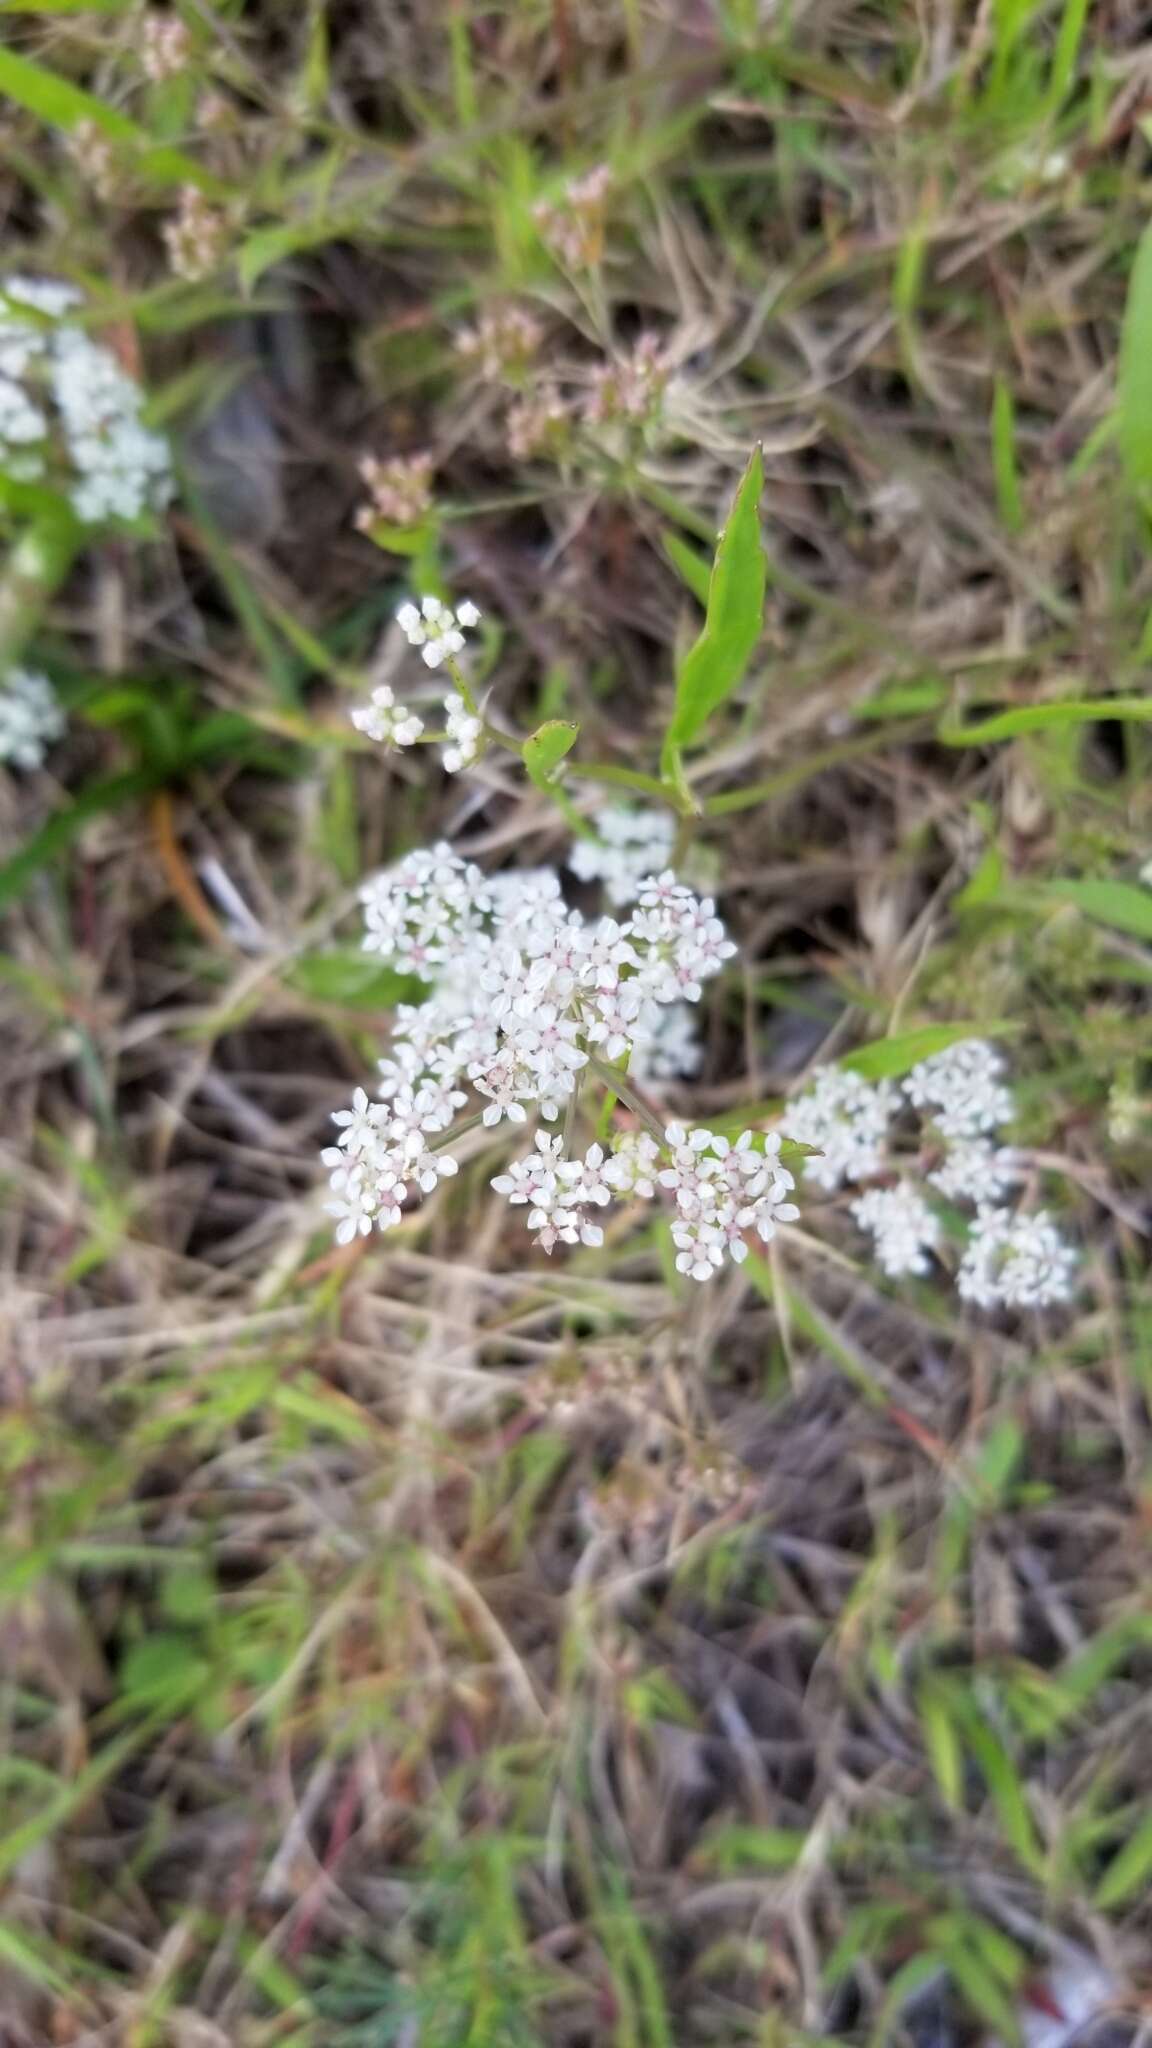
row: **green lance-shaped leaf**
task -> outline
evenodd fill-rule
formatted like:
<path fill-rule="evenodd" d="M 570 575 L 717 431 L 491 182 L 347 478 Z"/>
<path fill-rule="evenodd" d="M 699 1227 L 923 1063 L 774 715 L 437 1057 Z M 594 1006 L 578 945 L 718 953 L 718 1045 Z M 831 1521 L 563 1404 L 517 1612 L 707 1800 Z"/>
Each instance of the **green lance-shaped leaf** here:
<path fill-rule="evenodd" d="M 0 48 L 0 98 L 8 98 L 51 126 L 67 133 L 82 122 L 89 122 L 112 140 L 132 150 L 135 169 L 161 183 L 191 184 L 210 192 L 222 191 L 221 181 L 194 159 L 177 149 L 153 142 L 147 131 L 114 107 L 45 66 L 10 49 Z"/>
<path fill-rule="evenodd" d="M 662 766 L 665 776 L 676 781 L 681 752 L 692 743 L 712 715 L 735 690 L 743 678 L 762 630 L 766 569 L 758 512 L 763 485 L 762 450 L 755 448 L 736 493 L 727 522 L 720 535 L 708 587 L 705 625 L 678 671 L 673 715 L 665 740 Z"/>

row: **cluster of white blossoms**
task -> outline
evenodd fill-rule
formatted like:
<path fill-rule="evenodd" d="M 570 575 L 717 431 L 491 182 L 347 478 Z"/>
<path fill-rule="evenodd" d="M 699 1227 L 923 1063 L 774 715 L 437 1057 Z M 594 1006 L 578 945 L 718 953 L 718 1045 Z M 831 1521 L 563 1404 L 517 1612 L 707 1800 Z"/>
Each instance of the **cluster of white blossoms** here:
<path fill-rule="evenodd" d="M 817 1071 L 807 1092 L 790 1105 L 781 1127 L 791 1140 L 813 1147 L 816 1155 L 805 1161 L 805 1176 L 827 1192 L 835 1191 L 844 1181 L 856 1183 L 879 1173 L 884 1167 L 889 1127 L 899 1107 L 899 1093 L 888 1083 L 872 1086 L 852 1071 L 829 1066 Z"/>
<path fill-rule="evenodd" d="M 9 277 L 0 287 L 0 467 L 15 481 L 63 481 L 77 516 L 87 524 L 136 519 L 148 508 L 166 504 L 173 488 L 167 442 L 142 423 L 143 394 L 106 347 L 92 339 L 75 318 L 81 294 L 58 282 Z"/>
<path fill-rule="evenodd" d="M 400 606 L 395 617 L 410 645 L 418 648 L 426 665 L 433 670 L 447 664 L 458 678 L 455 660 L 465 647 L 465 630 L 478 624 L 481 614 L 475 603 L 465 599 L 453 609 L 434 596 L 424 596 L 418 604 L 410 601 Z M 387 684 L 377 686 L 367 704 L 352 709 L 352 724 L 369 738 L 388 747 L 403 748 L 414 744 L 424 732 L 424 721 L 396 698 Z M 468 705 L 458 688 L 443 697 L 446 745 L 441 750 L 441 762 L 448 774 L 463 772 L 478 758 L 483 746 L 483 721 Z"/>
<path fill-rule="evenodd" d="M 64 731 L 66 722 L 64 713 L 50 681 L 40 673 L 18 668 L 8 671 L 0 684 L 0 760 L 26 770 L 38 768 L 42 763 L 48 748 Z"/>
<path fill-rule="evenodd" d="M 399 607 L 395 617 L 409 644 L 420 649 L 423 661 L 430 669 L 437 669 L 465 648 L 464 629 L 473 628 L 479 623 L 481 613 L 473 602 L 465 600 L 452 609 L 435 596 L 422 597 L 419 603 L 407 602 Z"/>
<path fill-rule="evenodd" d="M 358 1090 L 349 1109 L 338 1114 L 339 1141 L 325 1151 L 339 1242 L 395 1225 L 410 1194 L 457 1172 L 453 1132 L 565 1116 L 565 1136 L 536 1132 L 534 1149 L 492 1182 L 499 1193 L 528 1209 L 527 1225 L 543 1248 L 601 1241 L 600 1214 L 614 1198 L 651 1199 L 663 1188 L 675 1203 L 673 1230 L 678 1268 L 700 1280 L 744 1256 L 749 1232 L 768 1242 L 778 1222 L 793 1220 L 792 1178 L 779 1163 L 779 1138 L 745 1132 L 734 1145 L 718 1133 L 672 1125 L 623 1133 L 611 1154 L 595 1144 L 580 1156 L 567 1151 L 579 1090 L 593 1062 L 602 1086 L 610 1085 L 604 1064 L 632 1058 L 649 1012 L 694 1003 L 734 951 L 710 899 L 697 897 L 667 870 L 642 879 L 630 917 L 587 919 L 566 905 L 552 869 L 487 876 L 442 844 L 412 854 L 364 886 L 365 949 L 431 985 L 424 1003 L 398 1008 L 391 1055 L 381 1060 L 375 1100 Z"/>
<path fill-rule="evenodd" d="M 483 722 L 480 717 L 471 712 L 458 692 L 451 692 L 443 700 L 448 745 L 441 750 L 441 762 L 446 771 L 452 774 L 461 772 L 471 766 L 481 751 L 483 732 Z"/>
<path fill-rule="evenodd" d="M 1040 1307 L 1071 1298 L 1077 1254 L 1064 1243 L 1047 1212 L 1013 1212 L 1004 1206 L 1022 1175 L 1015 1153 L 997 1142 L 996 1134 L 1016 1113 L 1001 1053 L 985 1040 L 965 1039 L 915 1065 L 899 1087 L 888 1081 L 872 1084 L 850 1070 L 828 1067 L 818 1071 L 805 1093 L 790 1105 L 782 1121 L 783 1134 L 816 1150 L 804 1163 L 804 1176 L 827 1191 L 896 1174 L 896 1184 L 870 1187 L 850 1204 L 855 1222 L 873 1238 L 876 1261 L 887 1275 L 928 1274 L 945 1237 L 942 1216 L 907 1170 L 918 1167 L 925 1150 L 936 1159 L 921 1178 L 947 1200 L 975 1210 L 956 1277 L 960 1296 L 980 1307 Z M 922 1122 L 915 1151 L 900 1147 L 899 1121 L 911 1108 Z"/>
<path fill-rule="evenodd" d="M 141 67 L 151 82 L 161 83 L 180 74 L 188 64 L 192 53 L 191 35 L 186 25 L 178 15 L 151 8 L 144 14 L 140 44 Z"/>
<path fill-rule="evenodd" d="M 414 744 L 424 730 L 423 721 L 405 705 L 397 701 L 390 685 L 382 684 L 374 689 L 367 704 L 354 708 L 350 714 L 353 725 L 367 737 L 380 744 L 402 748 Z"/>
<path fill-rule="evenodd" d="M 1044 1211 L 1014 1215 L 997 1207 L 979 1210 L 956 1280 L 960 1296 L 987 1310 L 1005 1302 L 1020 1307 L 1038 1307 L 1071 1298 L 1077 1260 L 1074 1250 L 1064 1243 L 1050 1217 Z"/>
<path fill-rule="evenodd" d="M 639 883 L 647 876 L 662 871 L 670 862 L 677 827 L 670 813 L 635 809 L 624 803 L 608 803 L 596 811 L 589 820 L 596 836 L 578 838 L 566 862 L 572 873 L 584 881 L 602 881 L 608 901 L 622 906 L 634 901 Z"/>

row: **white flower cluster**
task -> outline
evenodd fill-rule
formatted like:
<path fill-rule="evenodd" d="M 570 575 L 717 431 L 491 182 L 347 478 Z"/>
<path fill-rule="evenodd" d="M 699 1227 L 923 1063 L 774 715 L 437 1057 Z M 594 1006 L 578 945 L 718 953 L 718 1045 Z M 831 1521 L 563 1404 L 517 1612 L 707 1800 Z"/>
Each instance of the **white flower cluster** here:
<path fill-rule="evenodd" d="M 738 1265 L 747 1255 L 746 1233 L 754 1230 L 763 1242 L 771 1241 L 778 1223 L 795 1221 L 800 1211 L 787 1197 L 794 1184 L 793 1176 L 779 1164 L 780 1136 L 774 1132 L 764 1137 L 762 1150 L 755 1149 L 753 1133 L 746 1130 L 734 1144 L 715 1132 L 672 1124 L 664 1131 L 672 1161 L 657 1174 L 660 1184 L 674 1193 L 678 1214 L 671 1231 L 677 1248 L 676 1268 L 699 1281 L 711 1278 L 729 1256 Z"/>
<path fill-rule="evenodd" d="M 978 1213 L 956 1281 L 961 1297 L 986 1310 L 1004 1302 L 1019 1307 L 1039 1307 L 1072 1297 L 1077 1254 L 1064 1243 L 1050 1217 L 1043 1211 L 1013 1215 L 1001 1209 L 985 1208 Z"/>
<path fill-rule="evenodd" d="M 549 1254 L 558 1243 L 598 1246 L 603 1240 L 603 1228 L 589 1215 L 589 1207 L 607 1206 L 616 1194 L 652 1199 L 660 1186 L 672 1193 L 677 1211 L 672 1227 L 677 1270 L 701 1282 L 712 1278 L 728 1257 L 740 1265 L 748 1254 L 747 1234 L 754 1231 L 764 1243 L 771 1240 L 779 1223 L 794 1221 L 800 1211 L 786 1198 L 795 1182 L 778 1161 L 779 1139 L 773 1134 L 763 1138 L 763 1150 L 756 1150 L 754 1134 L 746 1130 L 734 1145 L 719 1133 L 672 1124 L 665 1129 L 662 1144 L 647 1132 L 627 1132 L 609 1157 L 597 1143 L 580 1159 L 565 1159 L 562 1138 L 537 1132 L 534 1152 L 515 1162 L 490 1184 L 513 1204 L 529 1204 L 528 1227 Z"/>
<path fill-rule="evenodd" d="M 482 1104 L 471 1123 L 526 1125 L 530 1112 L 552 1122 L 565 1110 L 570 1125 L 584 1070 L 594 1058 L 613 1062 L 633 1053 L 646 1012 L 694 1003 L 734 951 L 710 899 L 699 899 L 667 870 L 642 881 L 631 917 L 589 921 L 565 905 L 556 874 L 546 869 L 489 877 L 441 844 L 409 855 L 364 887 L 365 949 L 432 984 L 425 1003 L 398 1009 L 392 1056 L 382 1060 L 375 1102 L 358 1090 L 350 1109 L 339 1114 L 339 1141 L 326 1152 L 339 1241 L 395 1224 L 413 1185 L 428 1190 L 459 1164 L 445 1148 L 471 1088 Z M 595 1144 L 583 1157 L 565 1157 L 565 1140 L 539 1132 L 533 1152 L 494 1180 L 498 1191 L 529 1208 L 528 1224 L 543 1247 L 601 1240 L 596 1214 L 617 1194 L 652 1198 L 659 1184 L 674 1193 L 677 1264 L 698 1279 L 708 1277 L 728 1258 L 743 1259 L 747 1231 L 766 1239 L 797 1212 L 785 1199 L 793 1181 L 778 1162 L 779 1139 L 745 1133 L 735 1146 L 718 1134 L 671 1125 L 662 1138 L 629 1132 L 609 1157 Z"/>
<path fill-rule="evenodd" d="M 976 1210 L 956 1279 L 961 1297 L 980 1307 L 1039 1307 L 1070 1298 L 1076 1259 L 1045 1212 L 1013 1213 L 1003 1206 L 1021 1175 L 1014 1153 L 995 1142 L 995 1134 L 1015 1113 L 1000 1051 L 985 1041 L 969 1038 L 916 1064 L 899 1088 L 888 1081 L 873 1085 L 851 1071 L 829 1067 L 818 1071 L 806 1093 L 789 1106 L 781 1125 L 785 1136 L 817 1149 L 804 1165 L 805 1176 L 827 1191 L 901 1171 L 913 1162 L 896 1149 L 893 1128 L 907 1105 L 918 1112 L 926 1128 L 921 1138 L 933 1147 L 945 1140 L 943 1158 L 923 1176 L 943 1197 Z M 914 1181 L 902 1176 L 894 1186 L 870 1188 L 850 1205 L 855 1222 L 873 1237 L 877 1262 L 887 1275 L 926 1274 L 943 1238 L 941 1219 Z"/>
<path fill-rule="evenodd" d="M 149 8 L 144 15 L 140 45 L 142 67 L 149 80 L 160 84 L 178 75 L 189 62 L 192 48 L 190 32 L 179 16 Z"/>
<path fill-rule="evenodd" d="M 398 702 L 390 686 L 382 683 L 374 690 L 367 704 L 354 708 L 350 714 L 353 725 L 373 741 L 402 748 L 414 744 L 423 731 L 423 721 L 406 706 Z"/>
<path fill-rule="evenodd" d="M 418 605 L 409 601 L 399 607 L 396 618 L 409 644 L 420 649 L 423 661 L 429 668 L 436 669 L 461 652 L 465 646 L 464 629 L 475 627 L 482 616 L 478 607 L 467 599 L 452 609 L 433 595 L 422 597 Z"/>
<path fill-rule="evenodd" d="M 85 524 L 137 519 L 147 508 L 164 505 L 173 490 L 167 442 L 142 424 L 142 393 L 107 348 L 92 339 L 73 317 L 81 295 L 60 282 L 9 278 L 0 287 L 0 466 L 14 479 L 31 482 L 50 474 L 55 462 L 62 463 L 73 508 Z"/>
<path fill-rule="evenodd" d="M 877 1261 L 883 1271 L 891 1277 L 927 1273 L 930 1269 L 929 1253 L 936 1245 L 940 1232 L 939 1221 L 922 1196 L 909 1181 L 902 1180 L 895 1187 L 871 1189 L 852 1203 L 851 1211 L 860 1228 L 873 1235 Z"/>
<path fill-rule="evenodd" d="M 459 773 L 473 764 L 482 749 L 483 721 L 470 711 L 458 692 L 451 692 L 443 699 L 446 723 L 446 731 L 449 744 L 440 751 L 443 768 L 450 774 Z"/>
<path fill-rule="evenodd" d="M 573 874 L 584 881 L 602 880 L 608 900 L 617 906 L 634 902 L 640 880 L 665 868 L 671 859 L 676 829 L 675 822 L 669 813 L 636 810 L 624 803 L 609 803 L 597 810 L 589 820 L 597 837 L 580 837 L 574 844 L 567 863 Z"/>
<path fill-rule="evenodd" d="M 1004 1061 L 997 1049 L 984 1040 L 964 1040 L 918 1063 L 907 1076 L 903 1090 L 914 1107 L 926 1112 L 941 1134 L 950 1141 L 973 1141 L 1009 1122 L 1015 1113 L 1012 1093 L 1002 1080 Z"/>
<path fill-rule="evenodd" d="M 476 626 L 482 614 L 470 600 L 463 601 L 453 610 L 436 597 L 424 596 L 418 605 L 408 601 L 397 610 L 396 618 L 410 645 L 420 648 L 424 663 L 434 670 L 447 663 L 456 677 L 455 658 L 465 647 L 464 629 Z M 352 723 L 366 736 L 382 744 L 402 748 L 414 744 L 424 731 L 423 720 L 397 700 L 387 684 L 376 687 L 368 703 L 351 711 Z M 452 689 L 443 699 L 447 743 L 441 750 L 442 765 L 451 775 L 469 768 L 478 757 L 483 747 L 483 720 L 470 709 L 459 689 Z"/>
<path fill-rule="evenodd" d="M 789 1106 L 781 1127 L 791 1140 L 813 1147 L 818 1155 L 805 1161 L 804 1174 L 827 1192 L 835 1191 L 844 1181 L 861 1182 L 882 1170 L 890 1125 L 899 1107 L 899 1093 L 888 1083 L 872 1086 L 852 1071 L 829 1066 L 818 1070 L 808 1091 Z"/>
<path fill-rule="evenodd" d="M 0 685 L 0 760 L 29 771 L 40 766 L 48 748 L 64 731 L 66 722 L 63 710 L 49 680 L 41 674 L 18 668 L 8 671 Z"/>
<path fill-rule="evenodd" d="M 643 879 L 669 866 L 675 839 L 675 823 L 667 813 L 636 810 L 622 802 L 602 805 L 590 818 L 597 837 L 581 837 L 574 842 L 565 864 L 581 881 L 601 881 L 607 901 L 618 907 L 634 902 Z M 697 1072 L 703 1058 L 694 1015 L 689 1005 L 646 1003 L 642 1007 L 633 1027 L 629 1071 L 636 1080 L 656 1083 Z"/>

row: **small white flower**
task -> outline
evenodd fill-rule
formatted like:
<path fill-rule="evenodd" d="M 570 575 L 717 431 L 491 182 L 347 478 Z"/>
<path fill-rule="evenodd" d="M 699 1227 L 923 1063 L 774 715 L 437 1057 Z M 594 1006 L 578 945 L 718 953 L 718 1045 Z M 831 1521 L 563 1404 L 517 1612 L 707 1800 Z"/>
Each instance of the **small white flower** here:
<path fill-rule="evenodd" d="M 1020 1176 L 1011 1148 L 994 1146 L 986 1137 L 957 1140 L 950 1145 L 940 1166 L 928 1175 L 929 1181 L 951 1200 L 966 1202 L 981 1208 L 990 1207 L 1000 1202 Z"/>
<path fill-rule="evenodd" d="M 890 1083 L 872 1085 L 850 1070 L 829 1066 L 816 1070 L 805 1093 L 789 1105 L 781 1124 L 784 1136 L 814 1148 L 818 1155 L 804 1160 L 804 1176 L 830 1192 L 846 1181 L 857 1182 L 869 1177 L 883 1168 L 890 1124 L 899 1110 L 899 1096 Z"/>
<path fill-rule="evenodd" d="M 422 598 L 418 606 L 408 601 L 398 608 L 396 618 L 409 644 L 419 648 L 426 664 L 434 670 L 463 650 L 465 643 L 462 628 L 470 628 L 478 624 L 482 615 L 472 601 L 465 600 L 453 610 L 436 597 L 430 595 Z"/>
<path fill-rule="evenodd" d="M 656 1192 L 655 1172 L 661 1149 L 646 1131 L 625 1132 L 618 1140 L 612 1155 L 603 1166 L 603 1180 L 620 1194 L 635 1194 L 644 1199 L 654 1199 Z"/>
<path fill-rule="evenodd" d="M 623 804 L 608 804 L 593 814 L 590 821 L 598 837 L 581 837 L 575 841 L 567 862 L 573 873 L 583 881 L 603 880 L 607 900 L 620 906 L 635 902 L 640 882 L 666 866 L 671 857 L 676 833 L 675 821 L 668 813 L 639 811 Z"/>
<path fill-rule="evenodd" d="M 33 770 L 41 765 L 49 747 L 66 729 L 65 715 L 49 679 L 36 672 L 18 668 L 8 671 L 0 685 L 0 759 L 22 769 Z"/>
<path fill-rule="evenodd" d="M 563 1140 L 538 1131 L 535 1140 L 536 1151 L 525 1158 L 512 1162 L 505 1173 L 494 1178 L 490 1184 L 513 1204 L 529 1202 L 540 1207 L 543 1198 L 553 1196 L 557 1185 L 556 1169 L 562 1156 Z"/>
<path fill-rule="evenodd" d="M 611 1189 L 605 1177 L 603 1147 L 593 1143 L 583 1159 L 563 1162 L 557 1171 L 564 1188 L 564 1200 L 573 1203 L 593 1202 L 598 1205 L 607 1205 L 611 1199 Z"/>
<path fill-rule="evenodd" d="M 135 520 L 149 507 L 160 508 L 172 492 L 168 444 L 142 424 L 143 394 L 106 347 L 91 337 L 72 316 L 81 298 L 72 288 L 51 280 L 9 278 L 0 283 L 0 456 L 10 475 L 28 481 L 57 471 L 79 518 L 87 524 Z"/>
<path fill-rule="evenodd" d="M 455 774 L 471 766 L 481 752 L 483 731 L 482 720 L 469 711 L 462 697 L 456 692 L 452 692 L 443 699 L 446 718 L 446 733 L 451 744 L 442 750 L 441 761 L 447 773 Z"/>
<path fill-rule="evenodd" d="M 967 1140 L 993 1131 L 1014 1117 L 1012 1092 L 1000 1080 L 1004 1062 L 1000 1051 L 985 1040 L 966 1039 L 916 1065 L 905 1079 L 904 1090 L 911 1103 L 928 1114 L 944 1136 L 954 1140 Z"/>
<path fill-rule="evenodd" d="M 1014 1216 L 1003 1210 L 990 1208 L 979 1211 L 956 1280 L 961 1297 L 986 1310 L 997 1306 L 1040 1307 L 1071 1299 L 1077 1253 L 1063 1241 L 1047 1211 Z"/>
<path fill-rule="evenodd" d="M 413 745 L 423 731 L 423 721 L 405 706 L 397 702 L 390 686 L 383 683 L 374 689 L 367 704 L 353 708 L 350 715 L 352 724 L 369 738 L 378 743 L 402 748 Z"/>
<path fill-rule="evenodd" d="M 871 1189 L 851 1204 L 851 1211 L 859 1226 L 873 1236 L 877 1261 L 884 1272 L 893 1277 L 909 1274 L 924 1274 L 930 1270 L 929 1254 L 938 1242 L 940 1233 L 939 1221 L 917 1190 L 908 1181 L 902 1181 L 892 1189 Z"/>
<path fill-rule="evenodd" d="M 178 75 L 188 64 L 191 54 L 191 37 L 187 26 L 178 15 L 150 8 L 144 14 L 140 47 L 142 67 L 150 81 L 160 83 Z"/>
<path fill-rule="evenodd" d="M 441 1178 L 456 1176 L 459 1169 L 459 1162 L 446 1152 L 433 1152 L 426 1149 L 416 1153 L 409 1170 L 424 1194 L 433 1192 Z"/>

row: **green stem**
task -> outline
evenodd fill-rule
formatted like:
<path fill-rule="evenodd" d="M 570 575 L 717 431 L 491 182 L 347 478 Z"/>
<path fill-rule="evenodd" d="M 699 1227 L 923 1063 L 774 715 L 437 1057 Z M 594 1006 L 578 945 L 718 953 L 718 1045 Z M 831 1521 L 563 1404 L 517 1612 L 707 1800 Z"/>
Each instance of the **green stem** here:
<path fill-rule="evenodd" d="M 590 1053 L 587 1068 L 623 1101 L 642 1121 L 650 1133 L 663 1148 L 665 1143 L 664 1128 L 621 1072 Z"/>
<path fill-rule="evenodd" d="M 474 693 L 461 668 L 453 657 L 447 657 L 445 666 L 470 715 L 481 720 L 485 739 L 515 754 L 518 758 L 522 757 L 522 744 L 515 736 L 492 724 L 481 711 Z"/>
<path fill-rule="evenodd" d="M 80 546 L 81 531 L 70 515 L 55 509 L 33 521 L 14 543 L 0 578 L 0 672 L 14 664 L 39 623 L 44 610 L 63 581 Z"/>

